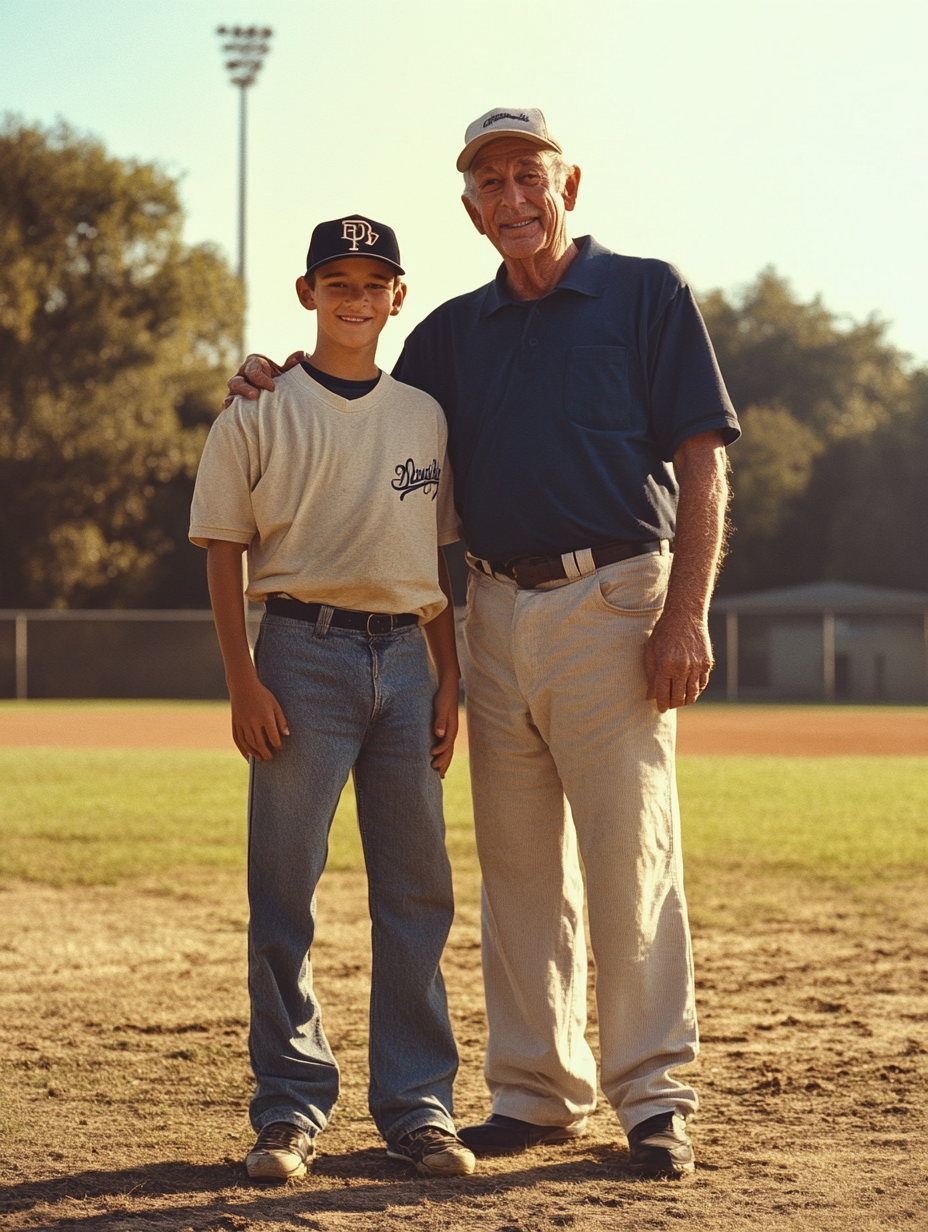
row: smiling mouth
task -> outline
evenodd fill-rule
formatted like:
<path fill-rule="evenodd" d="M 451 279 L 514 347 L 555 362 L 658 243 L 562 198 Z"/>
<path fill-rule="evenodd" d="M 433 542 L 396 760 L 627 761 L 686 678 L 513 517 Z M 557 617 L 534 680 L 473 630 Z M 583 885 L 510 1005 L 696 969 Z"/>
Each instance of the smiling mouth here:
<path fill-rule="evenodd" d="M 351 316 L 339 315 L 339 319 L 346 323 L 361 324 L 365 323 L 371 318 L 356 316 Z"/>
<path fill-rule="evenodd" d="M 522 229 L 538 221 L 538 218 L 528 218 L 530 219 L 521 220 L 511 223 L 501 224 L 501 229 L 509 230 Z"/>

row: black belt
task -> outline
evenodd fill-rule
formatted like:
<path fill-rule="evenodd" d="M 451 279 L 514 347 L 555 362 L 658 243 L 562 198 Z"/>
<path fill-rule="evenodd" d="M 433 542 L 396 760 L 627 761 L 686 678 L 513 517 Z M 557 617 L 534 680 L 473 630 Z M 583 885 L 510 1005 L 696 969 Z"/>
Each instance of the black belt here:
<path fill-rule="evenodd" d="M 334 608 L 329 622 L 331 626 L 377 635 L 387 634 L 398 628 L 418 624 L 419 617 L 409 613 L 393 615 Z M 316 603 L 306 603 L 289 598 L 271 597 L 265 601 L 266 610 L 271 614 L 314 623 L 318 620 L 323 605 Z"/>
<path fill-rule="evenodd" d="M 521 589 L 533 589 L 546 582 L 568 578 L 562 557 L 523 556 L 505 561 L 487 561 L 493 571 L 513 579 Z M 660 551 L 660 540 L 642 541 L 618 541 L 591 549 L 593 564 L 597 569 L 638 555 Z"/>

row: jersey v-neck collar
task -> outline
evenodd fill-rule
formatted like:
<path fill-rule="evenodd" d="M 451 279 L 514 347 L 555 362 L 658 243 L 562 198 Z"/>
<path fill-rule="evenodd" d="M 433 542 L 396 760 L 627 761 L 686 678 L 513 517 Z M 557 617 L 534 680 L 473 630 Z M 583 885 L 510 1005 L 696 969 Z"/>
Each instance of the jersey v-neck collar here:
<path fill-rule="evenodd" d="M 311 394 L 326 403 L 333 409 L 343 413 L 351 414 L 374 409 L 383 399 L 394 382 L 392 377 L 387 372 L 382 371 L 377 385 L 367 394 L 355 399 L 346 399 L 328 389 L 310 376 L 298 363 L 284 375 L 292 377 Z"/>

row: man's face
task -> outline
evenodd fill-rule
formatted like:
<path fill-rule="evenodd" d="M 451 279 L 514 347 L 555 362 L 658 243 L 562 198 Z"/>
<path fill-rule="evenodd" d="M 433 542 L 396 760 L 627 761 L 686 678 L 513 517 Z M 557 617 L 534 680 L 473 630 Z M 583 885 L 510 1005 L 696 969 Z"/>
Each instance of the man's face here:
<path fill-rule="evenodd" d="M 471 169 L 477 196 L 476 203 L 465 197 L 464 204 L 477 229 L 488 237 L 504 259 L 527 260 L 548 249 L 556 249 L 565 231 L 565 213 L 575 207 L 579 175 L 577 168 L 559 192 L 554 190 L 550 173 L 542 153 L 537 146 L 518 137 L 511 137 L 492 142 L 478 152 Z"/>
<path fill-rule="evenodd" d="M 390 267 L 374 258 L 353 257 L 329 262 L 316 270 L 312 287 L 304 276 L 297 280 L 297 294 L 303 306 L 318 313 L 318 330 L 333 341 L 349 347 L 362 347 L 375 343 L 389 316 L 399 313 L 406 291 L 405 284 L 399 281 Z"/>

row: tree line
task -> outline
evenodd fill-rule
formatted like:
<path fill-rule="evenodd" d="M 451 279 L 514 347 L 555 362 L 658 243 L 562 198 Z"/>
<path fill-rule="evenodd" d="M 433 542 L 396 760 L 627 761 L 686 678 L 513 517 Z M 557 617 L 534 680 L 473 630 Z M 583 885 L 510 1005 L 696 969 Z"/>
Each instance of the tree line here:
<path fill-rule="evenodd" d="M 186 547 L 186 526 L 196 464 L 231 368 L 236 367 L 243 308 L 241 284 L 213 245 L 186 246 L 181 240 L 182 212 L 175 182 L 157 166 L 110 157 L 99 142 L 79 136 L 62 123 L 46 130 L 8 118 L 0 128 L 0 607 L 204 606 L 203 555 Z"/>
<path fill-rule="evenodd" d="M 0 607 L 206 607 L 203 554 L 186 542 L 189 503 L 199 454 L 236 362 L 244 308 L 241 285 L 216 246 L 183 244 L 181 207 L 175 182 L 158 166 L 110 156 L 101 144 L 59 124 L 48 129 L 8 117 L 0 127 Z M 744 437 L 731 449 L 733 534 L 719 589 L 730 593 L 829 578 L 928 591 L 928 369 L 915 367 L 887 341 L 884 321 L 846 322 L 816 299 L 804 304 L 772 267 L 735 295 L 714 289 L 700 301 L 729 391 L 743 421 Z"/>
<path fill-rule="evenodd" d="M 827 579 L 928 591 L 928 369 L 911 366 L 906 356 L 886 341 L 887 324 L 873 316 L 862 323 L 845 321 L 829 311 L 818 298 L 806 304 L 795 297 L 787 281 L 769 267 L 737 296 L 714 290 L 700 302 L 728 388 L 743 424 L 743 437 L 731 450 L 733 535 L 718 587 L 725 594 Z"/>

